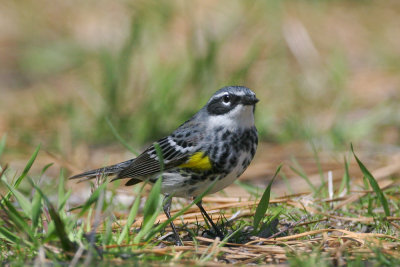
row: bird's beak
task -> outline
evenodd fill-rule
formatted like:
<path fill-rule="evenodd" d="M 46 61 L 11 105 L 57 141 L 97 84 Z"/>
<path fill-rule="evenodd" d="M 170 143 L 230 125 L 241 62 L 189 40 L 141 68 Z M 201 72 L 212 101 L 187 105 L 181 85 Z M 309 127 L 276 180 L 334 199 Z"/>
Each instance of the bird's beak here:
<path fill-rule="evenodd" d="M 244 96 L 242 100 L 242 104 L 245 105 L 254 105 L 260 100 L 258 99 L 254 96 Z"/>

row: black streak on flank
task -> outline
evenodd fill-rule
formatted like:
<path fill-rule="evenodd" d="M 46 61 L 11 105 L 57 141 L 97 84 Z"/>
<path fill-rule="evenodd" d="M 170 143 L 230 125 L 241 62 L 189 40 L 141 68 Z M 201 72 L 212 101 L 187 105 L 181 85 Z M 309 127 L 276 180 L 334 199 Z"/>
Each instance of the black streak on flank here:
<path fill-rule="evenodd" d="M 231 134 L 232 133 L 228 130 L 227 129 L 223 135 L 222 136 L 223 141 L 224 140 L 228 138 Z"/>

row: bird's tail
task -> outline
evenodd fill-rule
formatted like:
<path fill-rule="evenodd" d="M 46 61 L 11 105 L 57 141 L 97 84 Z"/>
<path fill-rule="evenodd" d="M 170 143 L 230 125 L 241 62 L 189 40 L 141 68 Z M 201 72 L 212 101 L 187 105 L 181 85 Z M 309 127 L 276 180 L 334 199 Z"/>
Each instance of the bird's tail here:
<path fill-rule="evenodd" d="M 110 176 L 117 175 L 124 169 L 130 165 L 133 161 L 133 159 L 132 159 L 130 160 L 113 165 L 108 166 L 92 170 L 91 170 L 69 177 L 69 179 L 75 179 L 84 178 L 79 181 L 80 182 L 88 180 L 95 178 L 99 176 Z"/>

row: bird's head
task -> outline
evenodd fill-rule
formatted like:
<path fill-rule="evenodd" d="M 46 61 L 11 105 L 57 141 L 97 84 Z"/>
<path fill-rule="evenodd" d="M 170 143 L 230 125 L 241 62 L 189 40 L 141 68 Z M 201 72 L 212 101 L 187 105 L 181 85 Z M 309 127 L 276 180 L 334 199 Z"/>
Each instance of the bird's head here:
<path fill-rule="evenodd" d="M 237 126 L 246 128 L 254 126 L 254 112 L 256 103 L 259 101 L 256 97 L 255 93 L 248 88 L 243 86 L 228 86 L 219 90 L 210 98 L 205 107 L 209 120 L 209 123 L 216 126 L 218 125 L 225 127 L 233 127 Z"/>

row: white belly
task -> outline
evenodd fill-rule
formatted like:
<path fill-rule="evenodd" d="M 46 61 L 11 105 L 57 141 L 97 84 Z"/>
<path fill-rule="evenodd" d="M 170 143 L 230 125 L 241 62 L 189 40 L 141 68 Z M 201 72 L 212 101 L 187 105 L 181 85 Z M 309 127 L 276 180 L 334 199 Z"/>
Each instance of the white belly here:
<path fill-rule="evenodd" d="M 252 160 L 251 155 L 250 153 L 245 153 L 240 156 L 238 162 L 237 166 L 233 169 L 233 171 L 223 178 L 216 182 L 216 183 L 213 187 L 208 194 L 212 194 L 217 192 L 225 188 L 231 184 L 245 171 L 248 166 L 249 165 L 243 166 L 243 162 L 247 159 L 250 164 L 251 158 Z"/>
<path fill-rule="evenodd" d="M 187 179 L 177 174 L 164 174 L 164 178 L 161 190 L 163 194 L 172 194 L 176 197 L 182 197 L 186 198 L 195 197 L 206 191 L 213 181 L 209 180 L 200 181 L 193 185 L 183 185 L 183 182 Z M 250 162 L 252 158 L 250 153 L 246 153 L 241 155 L 235 168 L 226 176 L 219 179 L 210 190 L 208 193 L 209 194 L 215 193 L 225 188 L 231 184 L 244 172 L 248 165 L 243 162 L 251 163 Z"/>

